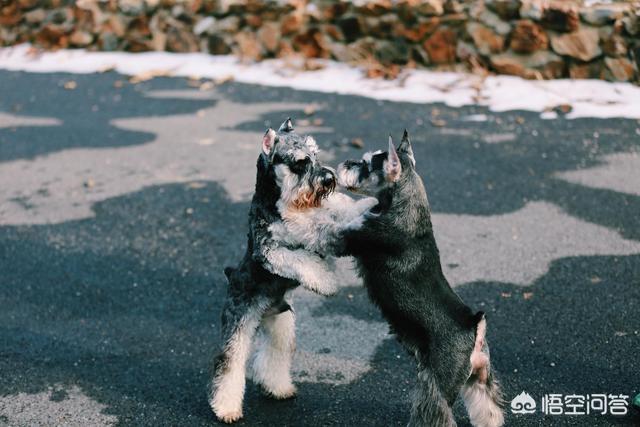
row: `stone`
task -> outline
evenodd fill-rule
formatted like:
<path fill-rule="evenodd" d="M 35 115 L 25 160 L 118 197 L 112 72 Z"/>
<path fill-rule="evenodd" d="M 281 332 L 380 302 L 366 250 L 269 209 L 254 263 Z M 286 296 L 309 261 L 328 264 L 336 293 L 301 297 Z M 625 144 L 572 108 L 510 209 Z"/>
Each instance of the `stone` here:
<path fill-rule="evenodd" d="M 404 24 L 399 25 L 396 29 L 396 35 L 412 42 L 417 43 L 423 41 L 428 34 L 430 34 L 437 29 L 441 22 L 439 17 L 433 17 L 435 18 L 421 19 L 409 27 Z"/>
<path fill-rule="evenodd" d="M 257 33 L 258 39 L 267 52 L 273 53 L 277 51 L 279 45 L 280 37 L 280 24 L 273 22 L 268 22 L 263 24 Z"/>
<path fill-rule="evenodd" d="M 215 27 L 215 31 L 230 33 L 236 33 L 240 28 L 240 18 L 236 16 L 228 16 L 228 17 L 216 21 Z"/>
<path fill-rule="evenodd" d="M 496 14 L 485 9 L 478 14 L 476 18 L 481 22 L 487 26 L 491 28 L 498 34 L 504 36 L 508 35 L 511 31 L 511 27 L 509 23 L 505 22 Z"/>
<path fill-rule="evenodd" d="M 444 14 L 444 5 L 442 0 L 423 0 L 418 2 L 418 3 L 415 7 L 418 13 L 422 15 L 429 16 L 438 16 Z"/>
<path fill-rule="evenodd" d="M 624 38 L 619 35 L 614 33 L 607 38 L 603 39 L 601 44 L 603 52 L 608 56 L 613 57 L 626 57 L 628 51 L 626 42 Z"/>
<path fill-rule="evenodd" d="M 360 21 L 361 18 L 356 15 L 351 14 L 340 17 L 337 22 L 338 27 L 340 28 L 347 42 L 352 42 L 363 36 L 362 25 Z"/>
<path fill-rule="evenodd" d="M 236 52 L 243 60 L 247 60 L 256 61 L 262 59 L 262 53 L 258 42 L 255 33 L 247 31 L 242 31 L 234 36 L 234 40 L 236 44 Z"/>
<path fill-rule="evenodd" d="M 605 77 L 607 80 L 620 81 L 631 81 L 635 74 L 635 68 L 633 63 L 629 59 L 625 58 L 615 58 L 605 57 L 604 61 L 606 68 Z"/>
<path fill-rule="evenodd" d="M 375 56 L 383 65 L 390 64 L 406 64 L 408 61 L 410 52 L 406 43 L 394 41 L 394 42 L 386 40 L 376 40 L 374 47 L 374 52 Z"/>
<path fill-rule="evenodd" d="M 571 32 L 577 30 L 579 26 L 579 19 L 577 6 L 571 2 L 559 1 L 551 1 L 545 5 L 540 23 L 546 28 L 561 32 Z"/>
<path fill-rule="evenodd" d="M 622 18 L 626 11 L 630 10 L 630 5 L 617 3 L 612 3 L 610 4 L 600 4 L 584 7 L 580 11 L 580 16 L 582 20 L 592 25 L 600 26 L 612 23 L 618 19 Z"/>
<path fill-rule="evenodd" d="M 548 48 L 548 37 L 541 27 L 530 20 L 521 20 L 516 23 L 511 35 L 510 48 L 517 53 L 532 53 L 538 50 L 544 50 Z"/>
<path fill-rule="evenodd" d="M 199 36 L 206 33 L 208 34 L 213 32 L 215 28 L 216 21 L 214 17 L 208 16 L 196 22 L 193 28 L 194 33 Z"/>
<path fill-rule="evenodd" d="M 490 61 L 492 68 L 499 73 L 514 75 L 529 79 L 544 79 L 559 78 L 564 76 L 565 68 L 565 64 L 561 57 L 549 51 L 539 51 L 529 55 L 522 55 L 509 51 L 502 54 L 491 56 Z"/>
<path fill-rule="evenodd" d="M 583 27 L 579 30 L 574 32 L 563 34 L 551 35 L 551 44 L 552 48 L 556 53 L 574 58 L 586 62 L 592 60 L 603 53 L 599 45 L 599 33 L 596 28 Z"/>
<path fill-rule="evenodd" d="M 460 14 L 464 12 L 464 8 L 462 4 L 456 0 L 447 0 L 444 4 L 444 12 L 447 14 Z"/>
<path fill-rule="evenodd" d="M 24 14 L 24 18 L 28 23 L 33 24 L 38 24 L 42 23 L 45 19 L 47 15 L 44 9 L 39 8 L 28 12 Z"/>
<path fill-rule="evenodd" d="M 329 57 L 329 46 L 323 34 L 317 29 L 312 28 L 306 32 L 295 36 L 292 41 L 292 45 L 295 51 L 302 53 L 307 58 L 325 58 Z"/>
<path fill-rule="evenodd" d="M 106 51 L 115 51 L 118 46 L 118 38 L 115 34 L 111 32 L 106 31 L 99 34 L 99 43 L 101 50 Z"/>
<path fill-rule="evenodd" d="M 464 61 L 468 60 L 473 57 L 477 57 L 478 53 L 474 45 L 468 43 L 458 39 L 456 50 L 456 55 L 460 60 Z"/>
<path fill-rule="evenodd" d="M 640 10 L 635 12 L 635 14 L 630 14 L 626 16 L 621 19 L 625 30 L 629 35 L 634 36 L 640 33 Z"/>
<path fill-rule="evenodd" d="M 77 30 L 70 35 L 69 39 L 70 43 L 74 46 L 83 47 L 89 45 L 93 42 L 93 36 L 89 32 Z"/>
<path fill-rule="evenodd" d="M 466 27 L 467 32 L 471 37 L 479 53 L 486 56 L 496 53 L 501 53 L 504 49 L 504 37 L 498 35 L 486 26 L 473 22 L 469 22 Z"/>
<path fill-rule="evenodd" d="M 302 29 L 304 21 L 302 15 L 298 13 L 292 13 L 285 16 L 281 19 L 281 33 L 284 37 L 292 34 L 297 33 Z"/>
<path fill-rule="evenodd" d="M 569 77 L 573 79 L 588 79 L 595 78 L 600 79 L 604 78 L 603 71 L 603 62 L 600 60 L 596 60 L 588 63 L 576 62 L 572 62 L 569 66 Z"/>
<path fill-rule="evenodd" d="M 445 64 L 454 63 L 456 59 L 456 53 L 457 37 L 454 31 L 448 28 L 441 28 L 436 31 L 424 42 L 423 46 L 429 56 L 431 62 L 435 64 Z"/>
<path fill-rule="evenodd" d="M 501 19 L 506 20 L 510 20 L 517 19 L 520 14 L 521 0 L 487 0 L 486 4 L 489 9 L 498 15 Z"/>
<path fill-rule="evenodd" d="M 184 25 L 177 25 L 169 28 L 166 33 L 166 49 L 171 52 L 198 52 L 198 43 L 193 33 Z"/>
<path fill-rule="evenodd" d="M 427 52 L 424 50 L 422 46 L 418 45 L 412 45 L 411 48 L 410 56 L 412 60 L 419 64 L 428 65 L 430 62 Z"/>
<path fill-rule="evenodd" d="M 541 0 L 524 0 L 520 8 L 519 13 L 521 18 L 534 20 L 535 21 L 540 21 L 543 16 L 544 8 L 543 4 Z"/>
<path fill-rule="evenodd" d="M 388 38 L 392 33 L 397 22 L 397 16 L 393 14 L 385 14 L 385 15 L 374 17 L 368 17 L 364 19 L 364 26 L 367 35 L 370 35 L 379 38 Z"/>

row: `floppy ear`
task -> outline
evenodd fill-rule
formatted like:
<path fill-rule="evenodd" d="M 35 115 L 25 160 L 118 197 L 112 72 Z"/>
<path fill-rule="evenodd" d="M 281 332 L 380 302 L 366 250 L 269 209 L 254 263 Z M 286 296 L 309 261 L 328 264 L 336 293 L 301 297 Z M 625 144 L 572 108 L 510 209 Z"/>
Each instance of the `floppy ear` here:
<path fill-rule="evenodd" d="M 398 152 L 406 154 L 410 159 L 414 167 L 415 167 L 415 159 L 412 148 L 411 143 L 409 139 L 408 131 L 405 128 L 403 135 L 401 142 L 401 143 L 398 148 Z"/>
<path fill-rule="evenodd" d="M 290 132 L 294 130 L 291 118 L 287 118 L 281 125 L 279 129 L 279 132 Z"/>
<path fill-rule="evenodd" d="M 274 145 L 275 145 L 276 133 L 273 129 L 269 128 L 263 137 L 262 144 L 262 148 L 263 152 L 267 155 L 269 155 L 273 149 Z"/>
<path fill-rule="evenodd" d="M 400 160 L 397 153 L 391 136 L 389 136 L 389 140 L 388 157 L 386 162 L 384 168 L 386 175 L 387 180 L 394 182 L 398 181 L 400 177 L 402 170 Z"/>

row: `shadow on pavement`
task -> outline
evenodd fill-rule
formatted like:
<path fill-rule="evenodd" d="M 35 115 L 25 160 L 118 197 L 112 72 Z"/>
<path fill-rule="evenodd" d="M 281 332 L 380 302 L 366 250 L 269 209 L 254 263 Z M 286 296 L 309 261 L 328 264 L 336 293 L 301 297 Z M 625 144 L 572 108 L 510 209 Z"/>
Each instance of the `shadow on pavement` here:
<path fill-rule="evenodd" d="M 179 184 L 153 187 L 95 205 L 95 217 L 56 225 L 0 227 L 0 259 L 2 283 L 0 292 L 0 362 L 0 395 L 41 391 L 54 384 L 78 385 L 92 398 L 107 405 L 109 414 L 117 415 L 122 425 L 209 425 L 214 421 L 205 398 L 208 362 L 217 345 L 218 314 L 225 289 L 220 267 L 236 262 L 243 252 L 247 203 L 232 203 L 218 184 L 197 185 Z M 543 393 L 636 392 L 634 356 L 640 338 L 634 330 L 640 322 L 636 304 L 640 295 L 640 255 L 621 257 L 582 257 L 557 260 L 548 273 L 529 289 L 500 283 L 475 283 L 459 288 L 466 302 L 489 313 L 493 360 L 502 377 L 508 397 L 525 390 L 537 397 Z M 261 396 L 252 384 L 248 388 L 245 425 L 405 425 L 414 370 L 413 364 L 391 337 L 378 348 L 371 362 L 372 371 L 348 385 L 300 384 L 300 397 L 288 402 L 274 402 Z M 314 317 L 341 314 L 371 320 L 373 310 L 361 288 L 347 288 L 316 311 Z M 591 418 L 590 425 L 623 424 L 627 421 Z M 508 425 L 533 425 L 541 420 L 537 419 L 513 419 Z M 355 295 L 346 305 L 347 293 Z"/>

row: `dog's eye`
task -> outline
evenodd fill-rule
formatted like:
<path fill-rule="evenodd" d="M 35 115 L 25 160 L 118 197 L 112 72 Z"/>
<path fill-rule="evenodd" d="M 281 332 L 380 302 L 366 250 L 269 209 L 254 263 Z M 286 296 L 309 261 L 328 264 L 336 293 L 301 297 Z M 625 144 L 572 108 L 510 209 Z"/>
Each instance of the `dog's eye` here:
<path fill-rule="evenodd" d="M 292 169 L 295 172 L 299 173 L 304 172 L 307 168 L 311 161 L 307 156 L 306 158 L 299 160 L 298 160 L 293 164 Z"/>

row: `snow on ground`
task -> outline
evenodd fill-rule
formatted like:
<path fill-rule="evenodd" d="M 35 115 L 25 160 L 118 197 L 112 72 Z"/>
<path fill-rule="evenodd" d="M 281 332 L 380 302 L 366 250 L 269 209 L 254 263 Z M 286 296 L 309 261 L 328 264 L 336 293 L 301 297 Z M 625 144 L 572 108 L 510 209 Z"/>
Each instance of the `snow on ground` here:
<path fill-rule="evenodd" d="M 567 118 L 591 117 L 600 118 L 618 117 L 640 119 L 640 87 L 627 83 L 613 83 L 597 80 L 569 80 L 533 81 L 511 76 L 490 76 L 484 79 L 471 74 L 422 70 L 409 70 L 397 80 L 366 79 L 359 68 L 332 61 L 319 61 L 324 67 L 320 70 L 302 71 L 283 60 L 270 60 L 245 65 L 232 56 L 213 56 L 199 53 L 183 54 L 160 52 L 136 53 L 89 52 L 82 50 L 64 50 L 34 54 L 34 49 L 27 45 L 0 49 L 0 69 L 33 72 L 93 73 L 114 70 L 123 74 L 137 76 L 165 75 L 219 79 L 232 78 L 238 82 L 271 86 L 283 86 L 301 90 L 356 95 L 383 100 L 419 103 L 442 103 L 454 107 L 473 104 L 485 106 L 493 111 L 524 110 L 540 112 L 543 118 L 552 119 L 558 116 L 550 109 L 567 104 L 573 107 Z"/>

